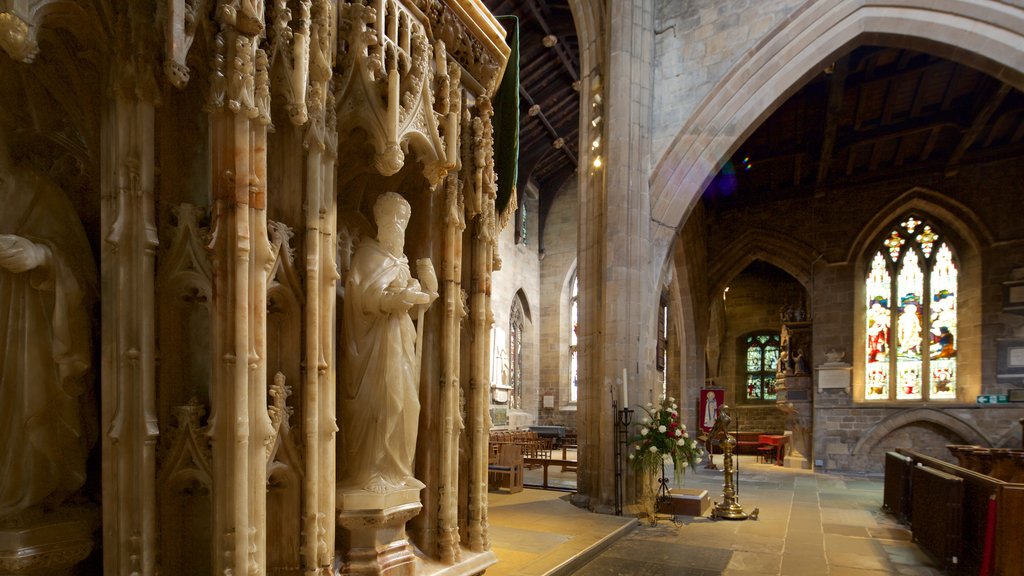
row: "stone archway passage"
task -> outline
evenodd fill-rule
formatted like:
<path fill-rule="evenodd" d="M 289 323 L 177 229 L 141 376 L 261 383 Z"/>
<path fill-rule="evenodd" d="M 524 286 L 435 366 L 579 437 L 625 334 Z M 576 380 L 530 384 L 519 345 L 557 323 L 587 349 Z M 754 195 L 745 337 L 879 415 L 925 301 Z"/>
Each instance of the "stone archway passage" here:
<path fill-rule="evenodd" d="M 899 0 L 813 0 L 808 2 L 743 58 L 706 97 L 659 162 L 651 176 L 651 216 L 660 226 L 652 226 L 654 245 L 665 251 L 675 233 L 723 162 L 769 115 L 824 65 L 858 45 L 870 43 L 924 50 L 975 68 L 1017 88 L 1024 89 L 1024 9 L 999 2 L 978 2 L 966 0 L 909 4 Z M 655 262 L 664 255 L 656 254 Z"/>

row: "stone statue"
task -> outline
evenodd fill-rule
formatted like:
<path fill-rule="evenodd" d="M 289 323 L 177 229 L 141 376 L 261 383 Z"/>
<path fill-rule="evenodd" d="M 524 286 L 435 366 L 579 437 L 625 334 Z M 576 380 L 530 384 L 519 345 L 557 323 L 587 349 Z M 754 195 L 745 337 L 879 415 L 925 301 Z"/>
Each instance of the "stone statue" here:
<path fill-rule="evenodd" d="M 777 366 L 776 371 L 777 375 L 781 377 L 791 371 L 790 370 L 788 353 L 785 349 L 781 350 L 781 351 L 777 361 Z"/>
<path fill-rule="evenodd" d="M 343 322 L 344 358 L 340 395 L 341 439 L 339 446 L 339 486 L 381 493 L 403 488 L 423 488 L 423 484 L 412 476 L 419 414 L 419 384 L 423 313 L 437 297 L 437 281 L 429 258 L 417 261 L 417 272 L 424 285 L 412 277 L 407 258 L 403 253 L 405 231 L 412 213 L 408 202 L 397 193 L 387 191 L 377 199 L 373 211 L 378 230 L 376 239 L 363 239 L 354 255 L 346 284 Z M 419 313 L 419 324 L 414 327 L 410 312 Z"/>
<path fill-rule="evenodd" d="M 96 424 L 90 410 L 83 409 L 83 403 L 92 399 L 91 312 L 97 289 L 95 265 L 85 232 L 69 199 L 53 181 L 31 169 L 12 162 L 4 135 L 0 136 L 0 328 L 0 454 L 0 518 L 11 517 L 31 507 L 52 509 L 84 485 L 87 455 L 95 439 Z"/>
<path fill-rule="evenodd" d="M 802 349 L 798 349 L 793 358 L 794 372 L 795 375 L 808 375 L 809 373 L 804 354 Z"/>

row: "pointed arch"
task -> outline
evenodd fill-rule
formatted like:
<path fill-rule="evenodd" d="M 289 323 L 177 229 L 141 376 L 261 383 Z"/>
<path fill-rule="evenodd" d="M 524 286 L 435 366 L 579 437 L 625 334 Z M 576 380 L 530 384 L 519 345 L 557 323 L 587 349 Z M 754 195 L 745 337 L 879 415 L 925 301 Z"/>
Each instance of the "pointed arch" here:
<path fill-rule="evenodd" d="M 892 222 L 894 214 L 917 211 L 931 215 L 953 231 L 964 246 L 960 246 L 960 250 L 967 249 L 977 253 L 994 242 L 994 237 L 985 223 L 967 206 L 948 195 L 923 187 L 913 187 L 877 211 L 872 219 L 866 223 L 850 246 L 846 262 L 856 262 L 858 258 L 866 252 L 877 237 L 885 232 Z"/>
<path fill-rule="evenodd" d="M 772 113 L 825 65 L 857 45 L 869 43 L 927 51 L 980 70 L 1019 89 L 1024 89 L 1024 9 L 1001 2 L 978 2 L 971 0 L 909 3 L 895 0 L 809 0 L 747 53 L 704 99 L 688 122 L 682 127 L 651 175 L 652 219 L 664 226 L 653 226 L 655 246 L 667 246 L 672 234 L 678 229 L 724 161 Z"/>
<path fill-rule="evenodd" d="M 784 271 L 797 280 L 809 294 L 813 291 L 813 265 L 822 255 L 809 245 L 785 235 L 770 230 L 758 229 L 748 229 L 730 243 L 716 259 L 709 264 L 709 286 L 711 295 L 720 294 L 727 284 L 750 264 L 757 260 L 766 262 Z"/>
<path fill-rule="evenodd" d="M 950 431 L 963 439 L 964 443 L 987 447 L 992 446 L 987 437 L 973 425 L 946 411 L 930 408 L 918 408 L 899 412 L 881 420 L 865 432 L 855 446 L 853 451 L 855 455 L 865 454 L 887 436 L 901 427 L 921 422 L 928 422 Z"/>

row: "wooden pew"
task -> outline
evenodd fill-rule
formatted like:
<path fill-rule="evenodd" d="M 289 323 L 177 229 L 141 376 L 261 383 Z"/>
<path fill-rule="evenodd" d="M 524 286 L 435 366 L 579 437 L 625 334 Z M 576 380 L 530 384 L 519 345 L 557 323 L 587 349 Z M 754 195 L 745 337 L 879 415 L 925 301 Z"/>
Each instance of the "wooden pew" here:
<path fill-rule="evenodd" d="M 958 528 L 952 522 L 936 517 L 931 520 L 947 522 L 947 529 L 958 531 L 959 545 L 955 571 L 964 574 L 977 574 L 985 552 L 985 540 L 989 527 L 988 523 L 989 503 L 994 501 L 996 522 L 993 533 L 994 543 L 991 575 L 996 576 L 1024 576 L 1024 516 L 1024 483 L 1009 483 L 911 450 L 899 448 L 897 452 L 909 459 L 917 466 L 924 466 L 948 476 L 959 478 L 963 487 L 959 502 L 950 504 L 960 508 L 960 519 Z M 925 494 L 933 508 L 944 496 L 940 494 Z M 886 476 L 897 473 L 898 466 L 886 466 Z M 912 477 L 911 486 L 911 501 L 913 501 L 915 489 L 921 489 L 921 485 L 915 486 Z M 917 511 L 916 507 L 911 514 L 912 522 Z M 935 544 L 921 542 L 923 547 Z M 940 551 L 928 549 L 938 555 Z"/>

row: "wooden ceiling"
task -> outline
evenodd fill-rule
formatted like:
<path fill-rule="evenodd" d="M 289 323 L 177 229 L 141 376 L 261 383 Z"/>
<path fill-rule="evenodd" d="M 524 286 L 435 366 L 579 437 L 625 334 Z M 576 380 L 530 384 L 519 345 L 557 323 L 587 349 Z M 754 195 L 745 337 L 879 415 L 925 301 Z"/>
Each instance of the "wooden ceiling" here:
<path fill-rule="evenodd" d="M 902 49 L 867 46 L 858 48 L 834 63 L 791 97 L 743 143 L 707 189 L 704 198 L 713 202 L 724 199 L 747 201 L 753 198 L 768 200 L 809 195 L 828 188 L 919 172 L 942 172 L 953 176 L 963 164 L 1024 154 L 1024 94 L 977 70 L 928 54 Z"/>
<path fill-rule="evenodd" d="M 579 76 L 579 54 L 577 34 L 568 0 L 484 0 L 485 5 L 495 16 L 516 15 L 520 24 L 520 138 L 518 190 L 524 194 L 528 182 L 532 181 L 540 191 L 540 209 L 542 221 L 562 184 L 575 172 L 578 163 L 579 97 L 577 90 Z"/>

